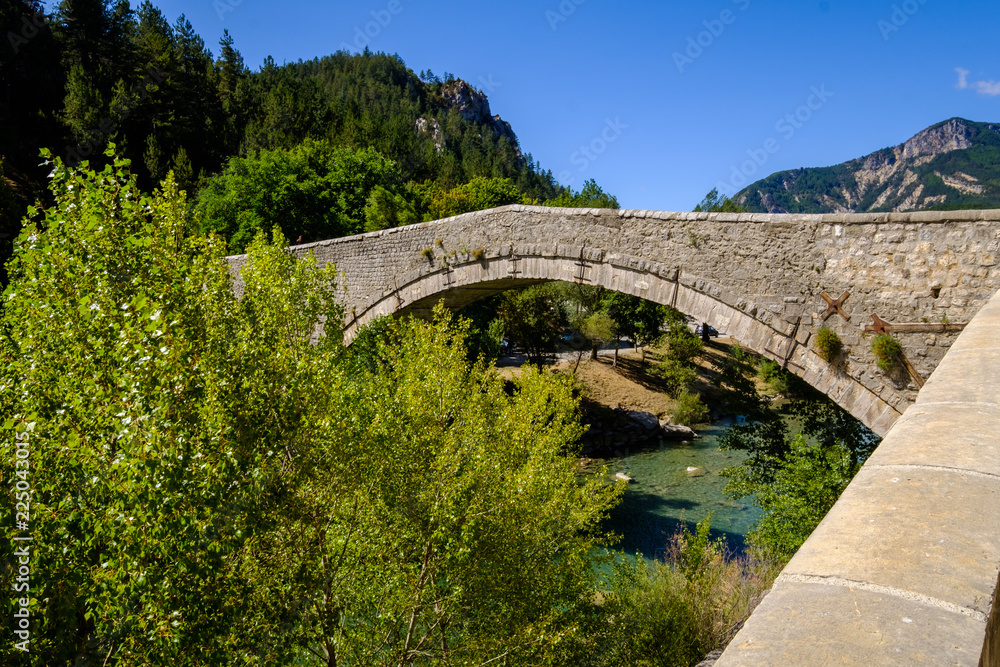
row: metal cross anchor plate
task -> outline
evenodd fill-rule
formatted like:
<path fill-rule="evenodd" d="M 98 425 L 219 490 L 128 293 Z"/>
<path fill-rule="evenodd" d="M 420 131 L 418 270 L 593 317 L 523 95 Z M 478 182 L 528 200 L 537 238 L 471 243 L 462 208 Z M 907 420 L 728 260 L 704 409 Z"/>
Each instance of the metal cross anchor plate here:
<path fill-rule="evenodd" d="M 966 327 L 968 323 L 914 323 L 892 324 L 881 319 L 876 313 L 872 315 L 874 324 L 865 326 L 865 331 L 874 332 L 880 334 L 886 334 L 894 332 L 899 333 L 936 333 L 959 332 L 963 331 Z"/>
<path fill-rule="evenodd" d="M 865 326 L 865 330 L 881 334 L 889 334 L 892 330 L 892 325 L 889 323 L 881 319 L 877 314 L 873 314 L 872 316 L 874 324 Z"/>
<path fill-rule="evenodd" d="M 846 321 L 850 321 L 850 316 L 843 310 L 842 306 L 850 296 L 850 291 L 845 291 L 843 295 L 838 299 L 834 299 L 825 292 L 821 293 L 822 298 L 827 302 L 828 306 L 827 310 L 823 316 L 823 320 L 825 321 L 835 314 L 840 314 Z"/>

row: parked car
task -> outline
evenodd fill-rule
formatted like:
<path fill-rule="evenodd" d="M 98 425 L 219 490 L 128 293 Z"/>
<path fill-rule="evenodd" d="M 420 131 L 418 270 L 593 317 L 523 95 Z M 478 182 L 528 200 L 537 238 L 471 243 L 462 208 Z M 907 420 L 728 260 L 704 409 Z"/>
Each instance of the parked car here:
<path fill-rule="evenodd" d="M 695 327 L 695 334 L 699 336 L 704 336 L 703 327 L 707 327 L 707 337 L 719 337 L 719 332 L 713 327 L 709 325 L 704 325 L 700 324 Z"/>

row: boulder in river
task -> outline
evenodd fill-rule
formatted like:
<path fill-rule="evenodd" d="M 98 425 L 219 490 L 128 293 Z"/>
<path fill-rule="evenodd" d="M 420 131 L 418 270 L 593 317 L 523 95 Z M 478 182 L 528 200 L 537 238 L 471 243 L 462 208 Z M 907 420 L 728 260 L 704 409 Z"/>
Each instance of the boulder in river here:
<path fill-rule="evenodd" d="M 702 467 L 692 467 L 694 466 L 686 468 L 686 473 L 691 477 L 701 477 L 707 475 L 707 470 Z"/>
<path fill-rule="evenodd" d="M 689 427 L 681 425 L 675 425 L 668 422 L 661 422 L 660 424 L 664 437 L 673 439 L 690 440 L 698 437 L 697 433 Z"/>
<path fill-rule="evenodd" d="M 652 413 L 641 411 L 631 411 L 631 410 L 626 412 L 630 420 L 647 431 L 655 430 L 659 424 L 658 418 Z"/>
<path fill-rule="evenodd" d="M 614 476 L 614 480 L 620 480 L 629 483 L 633 482 L 634 480 L 628 473 L 620 472 Z"/>

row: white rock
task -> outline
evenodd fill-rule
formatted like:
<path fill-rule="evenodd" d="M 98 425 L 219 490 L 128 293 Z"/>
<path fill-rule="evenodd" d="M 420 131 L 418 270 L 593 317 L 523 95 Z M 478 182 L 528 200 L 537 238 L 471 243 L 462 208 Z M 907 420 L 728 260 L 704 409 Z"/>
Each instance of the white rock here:
<path fill-rule="evenodd" d="M 686 426 L 669 424 L 669 423 L 662 427 L 664 437 L 677 439 L 690 440 L 698 437 L 696 432 Z"/>

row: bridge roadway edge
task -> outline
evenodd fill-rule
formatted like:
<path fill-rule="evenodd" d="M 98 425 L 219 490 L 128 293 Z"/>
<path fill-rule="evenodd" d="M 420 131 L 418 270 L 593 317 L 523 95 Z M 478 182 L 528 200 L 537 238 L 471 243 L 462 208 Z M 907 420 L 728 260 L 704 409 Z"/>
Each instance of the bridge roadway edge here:
<path fill-rule="evenodd" d="M 729 645 L 715 667 L 778 665 L 961 665 L 991 667 L 999 665 L 996 597 L 1000 562 L 1000 438 L 1000 292 L 977 315 L 948 352 L 911 407 L 899 419 L 847 490 L 777 579 L 774 586 Z"/>

